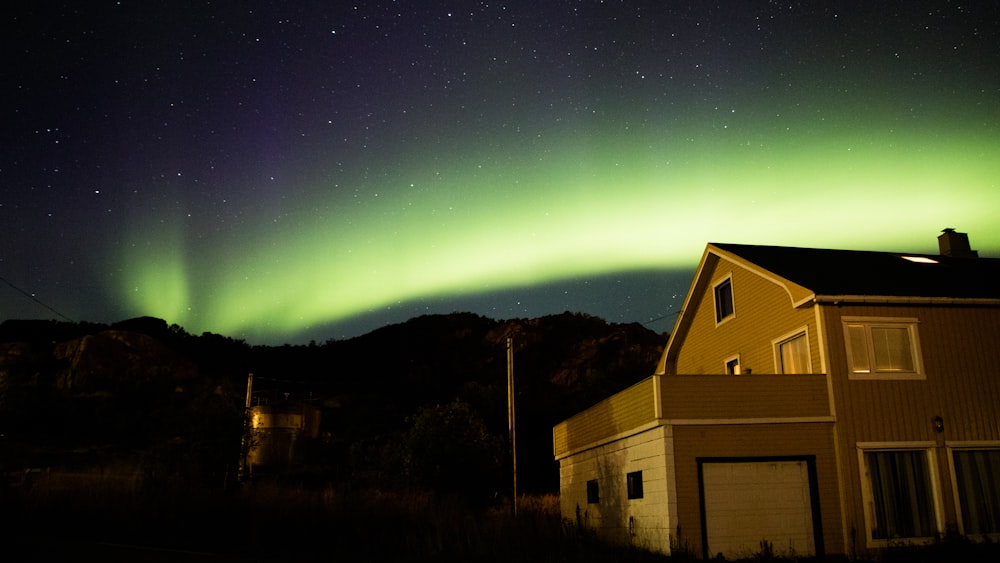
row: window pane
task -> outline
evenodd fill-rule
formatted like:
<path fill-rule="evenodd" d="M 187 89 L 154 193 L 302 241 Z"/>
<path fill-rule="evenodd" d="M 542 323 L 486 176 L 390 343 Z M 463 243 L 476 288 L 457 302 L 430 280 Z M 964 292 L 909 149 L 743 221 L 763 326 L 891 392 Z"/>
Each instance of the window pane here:
<path fill-rule="evenodd" d="M 587 502 L 590 504 L 595 504 L 599 503 L 599 488 L 597 480 L 590 480 L 586 482 Z"/>
<path fill-rule="evenodd" d="M 856 324 L 858 325 L 848 325 L 848 331 L 849 345 L 851 356 L 851 365 L 853 373 L 870 373 L 871 367 L 868 359 L 866 331 L 864 325 Z"/>
<path fill-rule="evenodd" d="M 871 331 L 875 358 L 875 367 L 877 371 L 914 371 L 912 354 L 908 329 L 904 327 L 872 327 Z"/>
<path fill-rule="evenodd" d="M 798 374 L 811 373 L 810 359 L 808 353 L 806 334 L 802 334 L 779 344 L 780 367 L 781 373 L 790 374 Z"/>
<path fill-rule="evenodd" d="M 870 452 L 865 454 L 872 491 L 873 513 L 874 520 L 872 532 L 873 539 L 887 539 L 928 537 L 934 535 L 932 506 L 926 456 L 924 451 L 896 451 L 892 452 Z"/>
<path fill-rule="evenodd" d="M 964 532 L 968 534 L 1000 533 L 1000 450 L 981 450 L 977 451 L 955 451 L 954 456 L 955 468 Z"/>
<path fill-rule="evenodd" d="M 733 297 L 731 280 L 726 280 L 715 287 L 716 315 L 719 322 L 734 313 Z"/>
<path fill-rule="evenodd" d="M 643 492 L 642 471 L 632 472 L 627 474 L 627 493 L 628 499 L 636 499 L 643 498 Z"/>

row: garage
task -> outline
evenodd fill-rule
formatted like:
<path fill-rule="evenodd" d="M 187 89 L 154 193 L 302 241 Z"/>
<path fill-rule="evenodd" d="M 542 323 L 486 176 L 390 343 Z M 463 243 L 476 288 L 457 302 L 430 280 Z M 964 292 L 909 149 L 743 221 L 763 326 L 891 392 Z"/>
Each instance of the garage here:
<path fill-rule="evenodd" d="M 762 551 L 765 540 L 775 555 L 815 555 L 822 540 L 817 541 L 814 522 L 819 517 L 815 516 L 810 474 L 814 470 L 810 459 L 755 459 L 751 460 L 699 460 L 699 476 L 702 504 L 704 544 L 706 559 L 721 553 L 728 559 L 747 557 Z"/>

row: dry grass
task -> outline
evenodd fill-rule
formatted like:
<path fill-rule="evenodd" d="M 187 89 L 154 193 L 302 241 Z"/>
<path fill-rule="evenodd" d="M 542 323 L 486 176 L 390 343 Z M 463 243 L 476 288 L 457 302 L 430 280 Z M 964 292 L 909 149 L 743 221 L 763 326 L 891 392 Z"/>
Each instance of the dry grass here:
<path fill-rule="evenodd" d="M 12 536 L 43 542 L 48 535 L 66 541 L 142 544 L 161 548 L 226 553 L 257 561 L 426 561 L 574 561 L 664 561 L 668 558 L 628 548 L 608 546 L 561 520 L 556 496 L 522 497 L 516 519 L 508 505 L 473 509 L 460 498 L 413 491 L 354 490 L 348 487 L 308 488 L 290 485 L 258 483 L 227 492 L 188 488 L 179 483 L 151 483 L 142 479 L 94 475 L 40 474 L 14 487 L 6 487 L 0 494 L 0 515 L 15 523 Z"/>
<path fill-rule="evenodd" d="M 507 502 L 487 508 L 471 507 L 460 498 L 415 491 L 358 490 L 346 486 L 313 488 L 277 483 L 256 483 L 226 491 L 195 488 L 180 482 L 154 482 L 129 473 L 58 474 L 45 472 L 0 483 L 0 515 L 14 544 L 37 545 L 57 541 L 71 546 L 64 553 L 73 554 L 79 545 L 99 543 L 143 545 L 169 549 L 221 553 L 241 561 L 384 561 L 411 562 L 464 561 L 497 562 L 679 562 L 693 559 L 686 555 L 664 556 L 626 547 L 606 545 L 591 533 L 561 520 L 557 495 L 521 497 L 516 518 Z M 997 561 L 998 544 L 976 544 L 961 538 L 946 538 L 936 544 L 921 548 L 896 547 L 885 551 L 875 563 L 917 562 L 924 563 Z M 760 554 L 746 561 L 774 562 L 791 560 Z"/>

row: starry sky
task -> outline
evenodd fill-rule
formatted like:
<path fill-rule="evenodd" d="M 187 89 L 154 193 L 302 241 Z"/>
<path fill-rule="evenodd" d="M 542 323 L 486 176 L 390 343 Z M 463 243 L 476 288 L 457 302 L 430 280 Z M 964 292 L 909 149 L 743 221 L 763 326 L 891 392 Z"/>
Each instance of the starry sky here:
<path fill-rule="evenodd" d="M 949 226 L 967 233 L 981 256 L 1000 257 L 1000 8 L 996 2 L 962 1 L 807 2 L 723 1 L 413 1 L 183 2 L 94 0 L 86 2 L 20 2 L 4 8 L 0 174 L 0 318 L 53 318 L 105 323 L 150 314 L 198 334 L 208 331 L 267 345 L 346 338 L 422 314 L 470 311 L 497 319 L 540 316 L 570 310 L 668 332 L 707 242 L 733 242 L 935 253 L 939 230 Z"/>

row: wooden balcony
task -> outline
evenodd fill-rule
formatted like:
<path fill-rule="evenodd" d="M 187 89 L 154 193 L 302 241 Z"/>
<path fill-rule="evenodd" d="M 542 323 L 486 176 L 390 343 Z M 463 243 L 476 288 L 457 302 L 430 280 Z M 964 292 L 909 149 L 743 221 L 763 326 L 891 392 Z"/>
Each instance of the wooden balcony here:
<path fill-rule="evenodd" d="M 758 375 L 672 375 L 658 376 L 660 381 L 659 390 L 661 408 L 658 414 L 660 418 L 673 421 L 715 419 L 737 420 L 754 418 L 769 419 L 810 418 L 831 416 L 826 374 L 762 374 Z"/>

